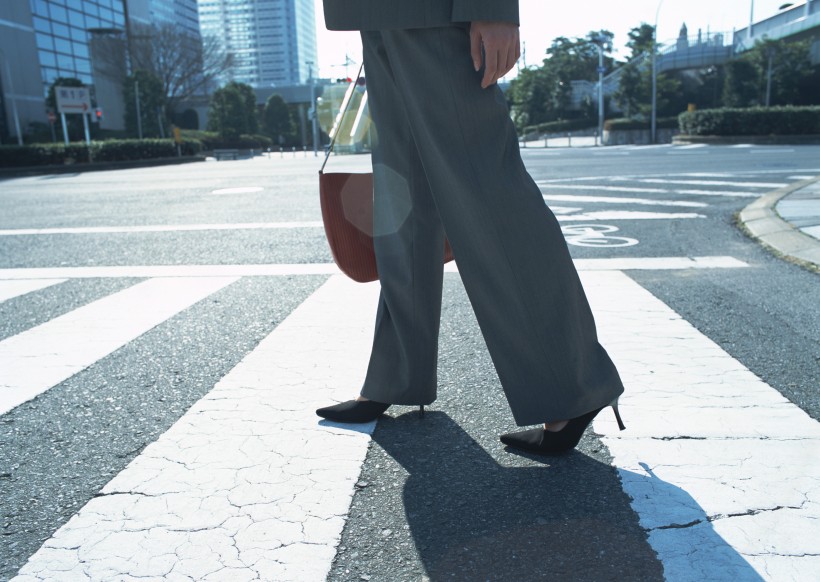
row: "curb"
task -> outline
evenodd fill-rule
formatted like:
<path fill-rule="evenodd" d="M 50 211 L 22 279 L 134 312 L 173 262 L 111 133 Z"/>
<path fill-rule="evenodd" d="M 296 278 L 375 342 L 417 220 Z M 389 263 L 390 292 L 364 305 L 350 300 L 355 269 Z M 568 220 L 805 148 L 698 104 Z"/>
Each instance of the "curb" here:
<path fill-rule="evenodd" d="M 142 160 L 114 161 L 82 163 L 59 165 L 27 166 L 16 168 L 0 168 L 0 179 L 33 176 L 58 174 L 79 173 L 120 169 L 126 169 L 185 164 L 205 161 L 206 157 L 198 155 L 196 156 L 189 156 L 166 158 L 154 158 Z"/>
<path fill-rule="evenodd" d="M 815 145 L 820 144 L 820 135 L 741 135 L 735 136 L 699 135 L 694 135 L 678 134 L 672 138 L 673 145 L 693 145 L 697 144 L 716 145 L 779 145 L 783 146 L 794 145 Z"/>
<path fill-rule="evenodd" d="M 781 199 L 795 192 L 820 182 L 820 176 L 770 192 L 749 205 L 738 214 L 738 223 L 747 235 L 761 243 L 780 257 L 820 273 L 820 240 L 802 232 L 777 214 L 775 206 Z"/>

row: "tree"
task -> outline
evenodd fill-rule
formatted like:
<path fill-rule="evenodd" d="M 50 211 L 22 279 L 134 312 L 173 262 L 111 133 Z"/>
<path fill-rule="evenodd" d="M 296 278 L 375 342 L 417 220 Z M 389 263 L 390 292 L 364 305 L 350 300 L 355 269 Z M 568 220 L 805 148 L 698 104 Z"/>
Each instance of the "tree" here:
<path fill-rule="evenodd" d="M 513 119 L 516 125 L 520 130 L 527 126 L 553 120 L 555 116 L 551 106 L 556 80 L 550 70 L 544 67 L 523 69 L 511 83 L 507 95 L 510 101 Z"/>
<path fill-rule="evenodd" d="M 222 138 L 231 139 L 244 134 L 256 133 L 258 129 L 255 94 L 250 86 L 242 83 L 230 82 L 213 94 L 210 105 L 208 129 L 219 133 Z"/>
<path fill-rule="evenodd" d="M 598 77 L 597 69 L 599 57 L 596 43 L 611 46 L 614 35 L 607 30 L 590 32 L 585 38 L 570 39 L 565 37 L 557 37 L 547 51 L 548 55 L 540 68 L 524 69 L 512 83 L 508 93 L 515 122 L 520 129 L 528 125 L 585 115 L 588 109 L 582 108 L 581 112 L 570 111 L 572 92 L 572 81 L 580 80 L 597 81 Z M 604 66 L 610 69 L 614 62 L 610 55 L 605 55 Z M 596 112 L 591 119 L 597 117 Z"/>
<path fill-rule="evenodd" d="M 724 105 L 732 107 L 746 107 L 765 104 L 769 74 L 771 74 L 770 105 L 797 105 L 817 103 L 820 99 L 816 90 L 817 82 L 820 78 L 820 68 L 811 66 L 810 55 L 810 47 L 807 41 L 793 41 L 765 39 L 757 42 L 753 48 L 741 56 L 727 63 L 723 93 Z"/>
<path fill-rule="evenodd" d="M 233 62 L 232 57 L 223 51 L 219 42 L 215 37 L 207 36 L 201 39 L 181 31 L 177 27 L 169 22 L 147 26 L 136 25 L 132 40 L 132 63 L 134 68 L 151 71 L 160 79 L 169 111 L 175 111 L 178 103 L 196 95 L 206 93 L 208 88 L 231 68 Z"/>
<path fill-rule="evenodd" d="M 125 103 L 125 120 L 126 130 L 130 135 L 139 136 L 139 130 L 141 129 L 142 137 L 160 137 L 164 132 L 165 105 L 166 101 L 161 81 L 151 72 L 143 70 L 137 70 L 125 80 L 123 95 Z M 139 118 L 141 127 L 137 120 L 137 97 L 139 101 Z"/>
<path fill-rule="evenodd" d="M 263 113 L 262 126 L 264 134 L 272 138 L 276 144 L 282 145 L 292 140 L 294 128 L 289 108 L 282 97 L 277 94 L 272 94 L 267 101 Z"/>
<path fill-rule="evenodd" d="M 765 104 L 769 73 L 771 74 L 770 105 L 793 105 L 803 103 L 803 97 L 801 93 L 801 83 L 808 77 L 812 76 L 813 70 L 810 58 L 810 46 L 808 41 L 790 42 L 782 39 L 778 40 L 764 39 L 757 42 L 754 48 L 749 52 L 748 57 L 753 63 L 758 71 L 760 90 L 760 103 Z"/>
<path fill-rule="evenodd" d="M 628 61 L 632 61 L 644 55 L 651 53 L 655 42 L 654 33 L 655 35 L 655 27 L 646 23 L 642 23 L 638 26 L 631 29 L 628 34 L 630 40 L 625 44 L 632 51 Z"/>
<path fill-rule="evenodd" d="M 646 66 L 641 67 L 636 60 L 623 64 L 618 87 L 614 95 L 615 101 L 624 113 L 626 117 L 632 117 L 639 113 L 641 105 L 647 103 L 651 97 L 645 94 L 646 90 L 645 73 Z"/>

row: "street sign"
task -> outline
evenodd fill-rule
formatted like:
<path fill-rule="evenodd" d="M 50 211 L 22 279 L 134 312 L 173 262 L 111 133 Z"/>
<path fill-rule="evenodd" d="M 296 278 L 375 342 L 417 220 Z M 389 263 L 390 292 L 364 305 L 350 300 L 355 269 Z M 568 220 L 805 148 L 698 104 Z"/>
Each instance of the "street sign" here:
<path fill-rule="evenodd" d="M 607 69 L 605 69 L 607 68 L 602 66 L 597 68 L 597 72 L 601 74 L 605 73 Z"/>
<path fill-rule="evenodd" d="M 84 114 L 90 111 L 91 105 L 90 93 L 87 87 L 83 86 L 79 87 L 75 87 L 55 86 L 55 92 L 58 112 L 62 114 L 78 114 Z"/>

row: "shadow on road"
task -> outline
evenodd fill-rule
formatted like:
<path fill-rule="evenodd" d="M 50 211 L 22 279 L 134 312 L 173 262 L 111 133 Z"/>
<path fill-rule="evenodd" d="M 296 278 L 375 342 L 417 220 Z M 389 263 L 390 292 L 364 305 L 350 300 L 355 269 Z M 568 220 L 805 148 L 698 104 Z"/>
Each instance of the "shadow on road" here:
<path fill-rule="evenodd" d="M 420 424 L 415 413 L 381 420 L 373 440 L 409 473 L 401 493 L 406 519 L 417 553 L 430 580 L 663 580 L 663 569 L 650 548 L 624 493 L 619 490 L 613 497 L 611 484 L 618 481 L 613 468 L 576 451 L 548 461 L 532 456 L 538 466 L 502 467 L 446 414 L 431 411 Z M 710 527 L 712 544 L 725 546 L 724 557 L 734 554 L 737 579 L 750 580 L 761 579 Z M 683 491 L 667 483 L 668 492 L 656 482 L 654 491 L 678 500 L 692 499 Z"/>

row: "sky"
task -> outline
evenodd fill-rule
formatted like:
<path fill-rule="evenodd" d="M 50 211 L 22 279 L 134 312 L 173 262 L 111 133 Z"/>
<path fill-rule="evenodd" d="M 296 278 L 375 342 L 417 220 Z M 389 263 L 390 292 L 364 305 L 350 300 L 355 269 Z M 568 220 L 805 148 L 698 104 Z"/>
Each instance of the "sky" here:
<path fill-rule="evenodd" d="M 617 3 L 610 0 L 581 0 L 561 2 L 553 0 L 519 0 L 521 21 L 520 34 L 526 49 L 526 65 L 539 65 L 553 39 L 560 36 L 571 38 L 587 36 L 588 31 L 606 29 L 615 33 L 616 58 L 624 60 L 630 52 L 625 47 L 628 31 L 644 22 L 654 24 L 657 10 L 658 16 L 658 35 L 661 43 L 677 38 L 682 23 L 686 23 L 690 35 L 696 35 L 699 28 L 705 32 L 728 32 L 748 26 L 752 5 L 756 22 L 776 14 L 779 7 L 789 0 L 623 0 Z M 321 0 L 315 0 L 320 76 L 332 78 L 351 76 L 356 73 L 361 56 L 361 42 L 357 32 L 333 32 L 325 30 Z M 344 66 L 346 54 L 357 63 Z M 805 4 L 800 0 L 791 0 L 797 5 Z M 512 72 L 507 79 L 514 77 Z"/>

